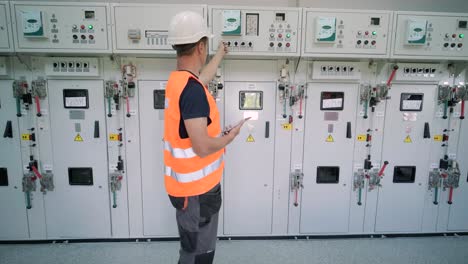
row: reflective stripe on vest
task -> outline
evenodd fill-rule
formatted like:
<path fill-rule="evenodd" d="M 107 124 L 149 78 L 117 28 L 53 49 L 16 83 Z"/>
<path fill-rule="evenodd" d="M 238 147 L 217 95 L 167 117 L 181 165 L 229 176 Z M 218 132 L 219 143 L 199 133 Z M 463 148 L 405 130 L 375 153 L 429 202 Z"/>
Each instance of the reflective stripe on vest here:
<path fill-rule="evenodd" d="M 183 148 L 173 148 L 170 143 L 171 142 L 165 141 L 164 142 L 164 147 L 166 151 L 169 151 L 174 158 L 192 158 L 197 156 L 193 150 L 193 148 L 181 149 Z"/>
<path fill-rule="evenodd" d="M 168 166 L 165 167 L 165 175 L 171 177 L 177 181 L 181 183 L 187 183 L 196 181 L 201 179 L 211 174 L 217 170 L 218 169 L 219 169 L 222 164 L 224 155 L 221 155 L 221 157 L 213 162 L 202 169 L 191 173 L 178 173 L 172 170 L 172 168 Z"/>

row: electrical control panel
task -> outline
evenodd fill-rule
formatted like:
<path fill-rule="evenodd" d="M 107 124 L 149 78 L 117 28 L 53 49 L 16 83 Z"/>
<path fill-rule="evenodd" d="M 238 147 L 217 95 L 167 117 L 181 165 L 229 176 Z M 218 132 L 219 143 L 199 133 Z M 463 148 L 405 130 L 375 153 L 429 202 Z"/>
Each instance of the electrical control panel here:
<path fill-rule="evenodd" d="M 100 71 L 99 62 L 98 58 L 79 57 L 52 57 L 48 58 L 43 58 L 37 65 L 44 65 L 44 71 L 47 76 L 94 76 L 99 76 Z"/>
<path fill-rule="evenodd" d="M 390 52 L 390 35 L 393 15 L 392 12 L 385 11 L 338 10 L 326 9 L 304 9 L 303 14 L 304 27 L 303 34 L 302 55 L 306 57 L 342 57 L 377 58 L 385 58 L 389 56 Z"/>
<path fill-rule="evenodd" d="M 110 14 L 108 4 L 102 3 L 72 3 L 50 2 L 12 2 L 11 11 L 15 25 L 15 47 L 17 51 L 22 52 L 85 53 L 110 53 L 110 32 L 109 28 L 110 20 Z"/>
<path fill-rule="evenodd" d="M 210 48 L 211 52 L 215 53 L 221 40 L 229 46 L 229 55 L 252 56 L 295 56 L 300 54 L 301 24 L 302 17 L 300 8 L 279 8 L 219 6 L 210 6 L 209 9 L 210 18 L 209 23 L 214 36 L 210 44 Z"/>
<path fill-rule="evenodd" d="M 11 27 L 11 22 L 9 8 L 9 3 L 4 1 L 0 1 L 0 52 L 12 52 L 13 50 L 12 36 Z"/>
<path fill-rule="evenodd" d="M 443 77 L 442 72 L 442 64 L 432 64 L 424 63 L 426 64 L 416 63 L 398 63 L 399 69 L 396 73 L 395 77 L 395 81 L 425 81 L 429 82 L 433 81 L 437 82 Z"/>
<path fill-rule="evenodd" d="M 361 80 L 361 68 L 363 63 L 353 62 L 342 62 L 320 61 L 315 61 L 312 66 L 312 79 L 317 80 L 338 80 L 336 79 L 345 80 Z"/>
<path fill-rule="evenodd" d="M 394 30 L 395 34 L 392 52 L 392 58 L 411 59 L 437 59 L 466 60 L 468 57 L 468 14 L 446 13 L 407 12 L 406 12 L 395 12 Z"/>
<path fill-rule="evenodd" d="M 207 8 L 205 5 L 171 5 L 149 4 L 113 4 L 111 8 L 114 26 L 113 33 L 113 49 L 115 53 L 135 53 L 158 54 L 175 54 L 175 52 L 167 42 L 168 32 L 170 22 L 173 16 L 183 10 L 196 12 L 206 18 Z"/>

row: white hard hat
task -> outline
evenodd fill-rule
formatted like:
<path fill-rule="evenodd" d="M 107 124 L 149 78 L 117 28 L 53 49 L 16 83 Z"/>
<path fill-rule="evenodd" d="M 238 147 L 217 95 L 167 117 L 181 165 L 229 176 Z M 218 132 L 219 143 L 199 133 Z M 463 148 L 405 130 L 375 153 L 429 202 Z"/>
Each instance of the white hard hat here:
<path fill-rule="evenodd" d="M 198 42 L 201 38 L 205 37 L 212 38 L 213 36 L 209 31 L 206 25 L 205 19 L 199 14 L 195 12 L 191 11 L 184 11 L 175 15 L 172 19 L 169 28 L 168 44 L 173 45 L 189 44 Z"/>

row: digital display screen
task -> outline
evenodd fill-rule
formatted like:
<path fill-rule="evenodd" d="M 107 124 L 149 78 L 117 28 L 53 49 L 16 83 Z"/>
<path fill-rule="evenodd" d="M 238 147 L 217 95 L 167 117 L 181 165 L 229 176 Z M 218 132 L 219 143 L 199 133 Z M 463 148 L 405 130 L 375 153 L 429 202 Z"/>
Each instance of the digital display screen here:
<path fill-rule="evenodd" d="M 413 183 L 415 182 L 416 168 L 415 166 L 395 166 L 394 171 L 394 175 L 393 182 L 396 183 Z"/>
<path fill-rule="evenodd" d="M 259 14 L 247 13 L 246 16 L 246 35 L 249 36 L 258 36 L 259 34 Z"/>
<path fill-rule="evenodd" d="M 326 167 L 320 166 L 318 167 L 317 168 L 317 176 L 316 183 L 321 184 L 334 184 L 339 183 L 339 179 L 340 169 L 339 167 Z"/>
<path fill-rule="evenodd" d="M 285 21 L 285 13 L 276 13 L 276 21 L 281 22 Z"/>
<path fill-rule="evenodd" d="M 467 29 L 468 27 L 468 21 L 466 20 L 459 20 L 458 23 L 458 28 L 461 29 Z"/>
<path fill-rule="evenodd" d="M 400 111 L 407 111 L 418 112 L 422 111 L 423 107 L 423 100 L 424 94 L 419 94 L 421 93 L 416 94 L 410 93 L 402 93 L 401 96 L 400 107 Z"/>
<path fill-rule="evenodd" d="M 85 19 L 95 19 L 95 11 L 85 11 Z"/>
<path fill-rule="evenodd" d="M 380 18 L 378 17 L 373 17 L 371 18 L 371 22 L 370 24 L 374 26 L 380 26 Z"/>
<path fill-rule="evenodd" d="M 241 91 L 239 94 L 239 109 L 242 110 L 262 110 L 263 108 L 263 92 L 261 91 Z"/>
<path fill-rule="evenodd" d="M 331 111 L 335 110 L 342 111 L 344 108 L 344 92 L 322 92 L 321 95 L 321 99 L 320 110 Z"/>
<path fill-rule="evenodd" d="M 63 89 L 63 94 L 64 108 L 71 109 L 76 108 L 80 109 L 85 108 L 85 109 L 89 108 L 89 105 L 88 90 L 84 89 Z"/>
<path fill-rule="evenodd" d="M 69 184 L 72 185 L 82 185 L 89 186 L 93 185 L 93 172 L 92 168 L 68 168 L 69 180 Z"/>
<path fill-rule="evenodd" d="M 154 105 L 154 109 L 161 110 L 161 109 L 165 109 L 165 90 L 154 90 L 153 93 Z"/>

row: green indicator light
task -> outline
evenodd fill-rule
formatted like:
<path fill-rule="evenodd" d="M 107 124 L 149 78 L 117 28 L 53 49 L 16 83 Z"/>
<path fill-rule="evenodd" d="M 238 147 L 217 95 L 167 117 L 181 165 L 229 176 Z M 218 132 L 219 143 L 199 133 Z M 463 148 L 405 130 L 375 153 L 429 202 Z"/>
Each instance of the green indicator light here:
<path fill-rule="evenodd" d="M 93 25 L 89 25 L 88 27 L 91 31 L 93 29 Z"/>
<path fill-rule="evenodd" d="M 286 36 L 288 37 L 286 38 L 290 38 L 291 36 L 292 35 L 288 33 Z"/>
<path fill-rule="evenodd" d="M 374 35 L 377 35 L 377 33 L 378 32 L 374 31 L 373 30 L 372 35 L 376 36 Z"/>
<path fill-rule="evenodd" d="M 464 38 L 464 34 L 460 34 L 459 37 L 460 38 Z"/>

